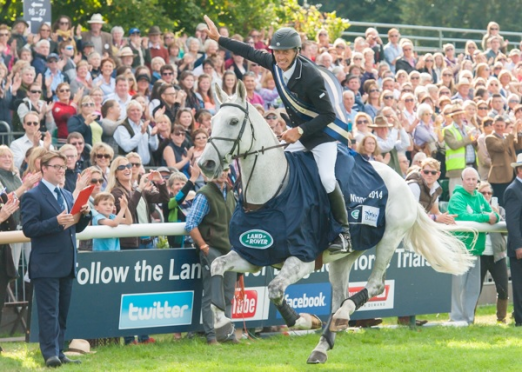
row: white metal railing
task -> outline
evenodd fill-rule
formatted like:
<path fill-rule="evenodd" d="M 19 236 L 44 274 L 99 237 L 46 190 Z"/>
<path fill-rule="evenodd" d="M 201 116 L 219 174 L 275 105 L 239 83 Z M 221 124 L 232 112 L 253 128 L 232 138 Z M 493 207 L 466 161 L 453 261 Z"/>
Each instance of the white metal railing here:
<path fill-rule="evenodd" d="M 398 24 L 394 24 L 367 22 L 350 21 L 350 26 L 363 27 L 367 28 L 372 27 L 387 31 L 391 28 L 397 28 L 401 33 L 401 37 L 410 39 L 414 42 L 416 51 L 427 52 L 442 51 L 442 46 L 447 43 L 451 43 L 455 45 L 457 52 L 463 52 L 466 40 L 473 40 L 480 46 L 483 37 L 486 33 L 486 30 L 455 28 L 426 26 Z M 517 47 L 519 42 L 522 38 L 522 32 L 507 31 L 501 30 L 501 35 L 510 40 L 515 42 Z M 364 31 L 354 31 L 349 29 L 343 33 L 343 35 L 352 38 L 359 36 L 364 37 Z M 387 42 L 387 34 L 379 32 L 379 35 L 384 42 Z M 414 32 L 421 31 L 429 35 L 421 35 Z M 461 35 L 460 37 L 447 36 L 449 34 L 456 35 Z"/>
<path fill-rule="evenodd" d="M 111 238 L 116 237 L 120 238 L 142 236 L 158 236 L 181 235 L 185 235 L 185 223 L 154 223 L 150 224 L 121 225 L 115 228 L 107 226 L 89 226 L 82 232 L 77 234 L 77 239 L 82 240 L 86 240 L 96 238 Z M 469 231 L 470 228 L 480 232 L 496 232 L 505 233 L 507 230 L 505 222 L 501 222 L 494 225 L 472 222 L 459 222 L 455 225 L 444 225 L 449 231 Z M 28 242 L 31 240 L 25 236 L 22 231 L 0 232 L 0 244 L 6 244 L 20 242 Z"/>

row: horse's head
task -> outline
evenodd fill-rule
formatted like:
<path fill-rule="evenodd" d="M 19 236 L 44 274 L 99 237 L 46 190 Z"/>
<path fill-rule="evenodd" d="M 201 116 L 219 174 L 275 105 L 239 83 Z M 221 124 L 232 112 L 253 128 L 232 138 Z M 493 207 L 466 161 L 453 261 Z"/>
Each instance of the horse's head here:
<path fill-rule="evenodd" d="M 218 84 L 215 85 L 216 95 L 220 105 L 219 112 L 212 118 L 212 132 L 205 149 L 199 160 L 198 164 L 201 170 L 207 177 L 211 179 L 219 177 L 223 171 L 228 169 L 233 156 L 243 153 L 249 150 L 253 146 L 252 129 L 252 124 L 249 115 L 249 107 L 246 98 L 246 90 L 242 81 L 238 81 L 235 94 L 229 96 L 220 88 Z"/>

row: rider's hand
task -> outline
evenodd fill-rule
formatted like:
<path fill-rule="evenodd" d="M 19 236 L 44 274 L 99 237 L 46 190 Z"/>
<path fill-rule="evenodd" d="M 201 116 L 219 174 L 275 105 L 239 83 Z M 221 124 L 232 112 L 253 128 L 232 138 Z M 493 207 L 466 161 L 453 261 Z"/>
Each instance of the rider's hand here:
<path fill-rule="evenodd" d="M 208 37 L 213 40 L 218 41 L 220 36 L 217 28 L 213 21 L 206 15 L 205 14 L 204 19 L 207 24 L 208 28 L 208 30 L 203 30 L 203 31 L 208 33 Z"/>
<path fill-rule="evenodd" d="M 301 138 L 301 134 L 299 132 L 297 128 L 292 128 L 282 133 L 281 140 L 285 141 L 287 143 L 291 144 L 296 142 Z"/>

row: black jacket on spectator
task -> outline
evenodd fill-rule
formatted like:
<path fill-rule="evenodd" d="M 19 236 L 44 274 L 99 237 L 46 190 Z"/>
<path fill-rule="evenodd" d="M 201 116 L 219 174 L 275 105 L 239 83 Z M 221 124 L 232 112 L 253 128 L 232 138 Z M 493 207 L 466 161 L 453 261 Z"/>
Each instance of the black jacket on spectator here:
<path fill-rule="evenodd" d="M 409 73 L 416 70 L 416 68 L 411 65 L 404 57 L 400 57 L 396 62 L 396 71 L 402 70 L 406 71 L 409 75 Z M 415 61 L 414 65 L 416 65 L 417 61 Z"/>

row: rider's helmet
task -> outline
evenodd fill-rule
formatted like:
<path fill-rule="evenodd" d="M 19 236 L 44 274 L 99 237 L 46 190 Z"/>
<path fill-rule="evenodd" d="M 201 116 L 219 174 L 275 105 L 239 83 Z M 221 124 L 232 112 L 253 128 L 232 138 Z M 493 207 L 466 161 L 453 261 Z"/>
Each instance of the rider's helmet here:
<path fill-rule="evenodd" d="M 297 31 L 293 28 L 289 27 L 283 27 L 275 32 L 271 40 L 270 44 L 269 49 L 274 50 L 284 50 L 288 49 L 301 48 L 301 38 Z"/>

